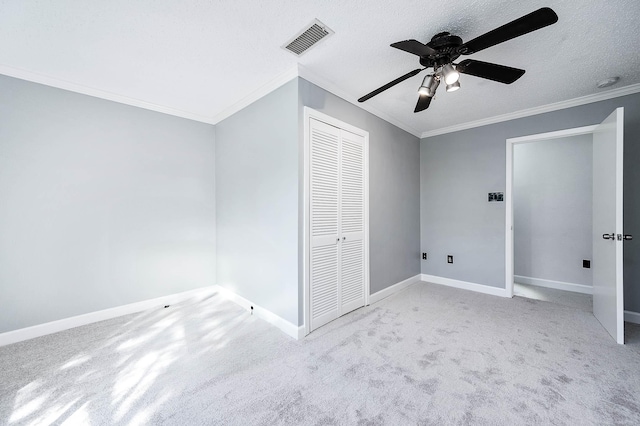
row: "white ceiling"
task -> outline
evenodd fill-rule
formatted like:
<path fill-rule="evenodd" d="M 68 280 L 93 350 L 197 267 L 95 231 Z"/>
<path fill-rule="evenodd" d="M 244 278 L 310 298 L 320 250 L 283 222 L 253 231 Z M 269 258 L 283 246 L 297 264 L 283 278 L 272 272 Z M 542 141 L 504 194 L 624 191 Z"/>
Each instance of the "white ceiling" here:
<path fill-rule="evenodd" d="M 460 91 L 447 94 L 442 86 L 428 111 L 413 114 L 422 73 L 367 101 L 366 106 L 417 134 L 464 123 L 597 93 L 596 81 L 613 75 L 622 77 L 616 88 L 640 83 L 640 7 L 637 0 L 586 1 L 580 0 L 515 1 L 511 0 L 312 0 L 183 0 L 179 1 L 159 0 L 0 0 L 0 73 L 63 84 L 105 97 L 122 96 L 149 107 L 214 121 L 223 111 L 300 65 L 329 84 L 350 101 L 419 66 L 417 57 L 388 46 L 393 42 L 414 38 L 426 43 L 437 32 L 450 31 L 466 41 L 539 8 L 549 6 L 559 15 L 558 23 L 475 54 L 471 58 L 526 69 L 526 74 L 512 85 L 505 85 L 462 74 Z M 279 47 L 316 17 L 336 33 L 299 58 Z"/>

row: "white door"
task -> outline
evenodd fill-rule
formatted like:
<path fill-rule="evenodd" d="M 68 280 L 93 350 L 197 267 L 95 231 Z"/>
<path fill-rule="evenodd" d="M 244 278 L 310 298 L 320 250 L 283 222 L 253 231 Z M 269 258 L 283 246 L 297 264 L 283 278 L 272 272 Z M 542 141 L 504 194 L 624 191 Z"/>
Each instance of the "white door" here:
<path fill-rule="evenodd" d="M 340 247 L 340 316 L 365 305 L 364 239 L 364 223 L 365 219 L 364 198 L 364 137 L 341 129 L 340 204 L 340 234 L 341 238 Z"/>
<path fill-rule="evenodd" d="M 339 264 L 338 260 L 339 238 L 339 161 L 340 129 L 311 118 L 310 123 L 310 269 L 310 330 L 316 329 L 339 316 L 338 289 Z"/>
<path fill-rule="evenodd" d="M 595 129 L 593 136 L 593 305 L 593 313 L 604 327 L 618 343 L 624 344 L 623 266 L 623 108 L 618 108 Z"/>
<path fill-rule="evenodd" d="M 309 310 L 310 331 L 315 329 L 342 315 L 365 305 L 365 287 L 366 281 L 365 260 L 366 256 L 365 221 L 365 137 L 310 118 L 310 162 L 310 199 Z"/>

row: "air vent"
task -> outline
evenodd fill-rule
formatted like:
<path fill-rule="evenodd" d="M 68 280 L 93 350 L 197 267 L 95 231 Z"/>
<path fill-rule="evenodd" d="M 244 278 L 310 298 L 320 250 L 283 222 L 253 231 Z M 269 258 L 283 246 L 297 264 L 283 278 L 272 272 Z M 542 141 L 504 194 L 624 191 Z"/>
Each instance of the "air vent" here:
<path fill-rule="evenodd" d="M 282 46 L 285 49 L 298 56 L 300 56 L 321 40 L 334 33 L 334 32 L 317 19 L 315 19 L 289 41 Z"/>

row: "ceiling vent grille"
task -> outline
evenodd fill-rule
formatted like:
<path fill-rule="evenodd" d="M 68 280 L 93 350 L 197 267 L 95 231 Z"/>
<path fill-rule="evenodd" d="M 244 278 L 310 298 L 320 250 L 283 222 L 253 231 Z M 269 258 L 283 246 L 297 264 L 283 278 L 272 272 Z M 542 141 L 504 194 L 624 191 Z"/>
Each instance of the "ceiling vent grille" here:
<path fill-rule="evenodd" d="M 331 29 L 326 26 L 321 22 L 319 20 L 315 19 L 306 27 L 297 34 L 289 41 L 285 43 L 282 47 L 299 57 L 313 46 L 326 37 L 334 33 Z"/>

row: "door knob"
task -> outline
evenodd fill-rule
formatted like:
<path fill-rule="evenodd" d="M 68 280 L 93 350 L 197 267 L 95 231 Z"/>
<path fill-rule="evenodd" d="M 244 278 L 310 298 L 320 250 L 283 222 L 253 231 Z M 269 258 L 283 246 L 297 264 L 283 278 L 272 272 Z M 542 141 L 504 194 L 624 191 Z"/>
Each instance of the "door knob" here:
<path fill-rule="evenodd" d="M 631 240 L 633 239 L 632 235 L 628 234 L 625 234 L 623 237 L 624 240 Z"/>
<path fill-rule="evenodd" d="M 603 234 L 602 237 L 604 239 L 608 239 L 615 240 L 615 234 L 613 233 L 609 234 Z"/>

